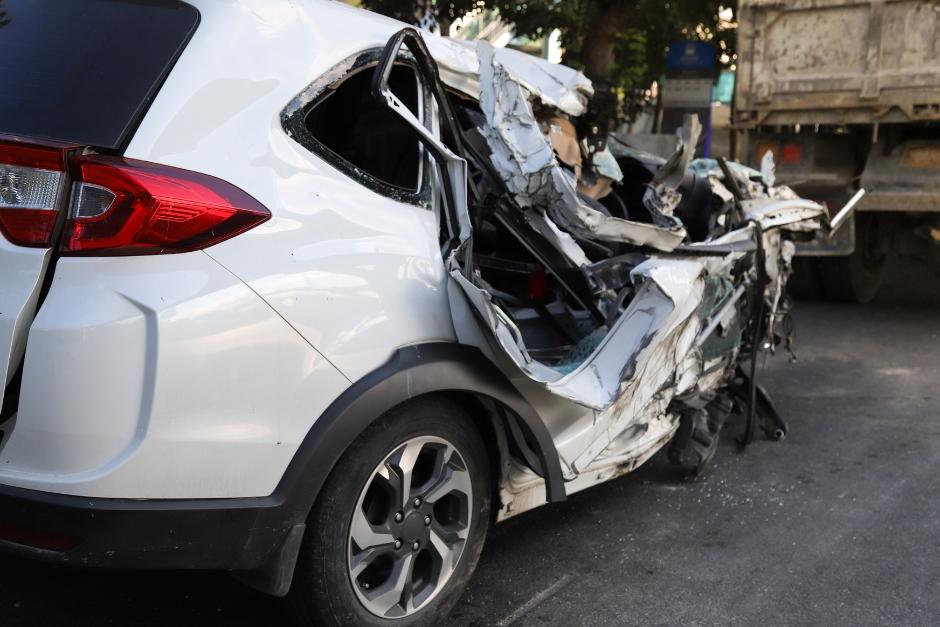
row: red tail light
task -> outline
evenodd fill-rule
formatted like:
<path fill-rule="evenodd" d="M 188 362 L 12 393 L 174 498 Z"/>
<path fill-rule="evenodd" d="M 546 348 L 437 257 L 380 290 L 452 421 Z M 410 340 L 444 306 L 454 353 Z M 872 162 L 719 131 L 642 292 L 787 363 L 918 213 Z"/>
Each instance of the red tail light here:
<path fill-rule="evenodd" d="M 75 156 L 67 164 L 67 154 L 76 147 L 52 142 L 39 143 L 8 136 L 0 137 L 0 232 L 12 243 L 23 246 L 50 247 L 59 217 L 58 203 L 68 170 L 74 182 L 60 248 L 62 255 L 137 255 L 185 252 L 205 248 L 235 236 L 269 219 L 271 213 L 256 200 L 235 186 L 211 176 L 187 170 L 118 157 L 99 155 Z"/>
<path fill-rule="evenodd" d="M 235 236 L 269 219 L 271 213 L 256 200 L 235 186 L 211 176 L 187 170 L 117 157 L 95 155 L 73 158 L 74 183 L 70 210 L 61 245 L 62 255 L 136 255 L 184 252 L 205 248 Z"/>
<path fill-rule="evenodd" d="M 0 232 L 14 244 L 33 247 L 50 247 L 58 213 L 56 204 L 63 178 L 66 147 L 55 145 L 40 145 L 25 143 L 15 138 L 0 138 Z"/>

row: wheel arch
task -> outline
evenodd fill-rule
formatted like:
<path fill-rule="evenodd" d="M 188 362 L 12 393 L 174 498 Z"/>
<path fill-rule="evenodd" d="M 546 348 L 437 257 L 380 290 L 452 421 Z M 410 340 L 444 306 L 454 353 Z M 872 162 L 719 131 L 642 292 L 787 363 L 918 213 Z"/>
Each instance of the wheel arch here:
<path fill-rule="evenodd" d="M 533 436 L 527 427 L 509 406 L 499 399 L 478 392 L 462 390 L 449 390 L 424 394 L 405 401 L 404 405 L 426 398 L 438 399 L 457 405 L 481 435 L 489 456 L 491 479 L 492 516 L 495 523 L 503 506 L 500 499 L 501 489 L 508 482 L 513 459 L 526 465 L 545 479 L 542 460 L 535 451 L 538 447 L 533 445 Z M 562 499 L 566 498 L 563 492 Z"/>
<path fill-rule="evenodd" d="M 283 597 L 289 590 L 306 520 L 326 480 L 345 451 L 368 426 L 392 409 L 417 398 L 434 395 L 471 400 L 488 412 L 480 427 L 490 429 L 500 455 L 499 465 L 508 464 L 509 442 L 514 441 L 528 461 L 537 459 L 545 484 L 547 502 L 563 501 L 566 496 L 558 453 L 547 429 L 534 410 L 496 366 L 476 347 L 453 343 L 432 343 L 404 347 L 397 350 L 387 362 L 350 386 L 313 424 L 269 500 L 280 513 L 278 522 L 257 520 L 259 528 L 277 530 L 283 540 L 260 566 L 232 573 L 243 582 L 268 594 Z M 258 541 L 270 541 L 265 533 Z M 522 438 L 516 426 L 525 430 Z"/>
<path fill-rule="evenodd" d="M 540 468 L 535 468 L 545 479 L 547 500 L 554 503 L 565 499 L 564 482 L 557 452 L 549 432 L 535 411 L 494 364 L 476 347 L 454 343 L 430 343 L 404 347 L 397 350 L 387 362 L 350 386 L 316 421 L 304 439 L 275 491 L 275 495 L 295 503 L 306 515 L 332 469 L 345 451 L 365 428 L 385 413 L 406 402 L 427 395 L 439 395 L 455 398 L 471 398 L 488 413 L 496 430 L 502 428 L 507 440 L 512 437 L 508 427 L 499 425 L 493 412 L 502 413 L 507 420 L 516 420 L 524 429 Z"/>

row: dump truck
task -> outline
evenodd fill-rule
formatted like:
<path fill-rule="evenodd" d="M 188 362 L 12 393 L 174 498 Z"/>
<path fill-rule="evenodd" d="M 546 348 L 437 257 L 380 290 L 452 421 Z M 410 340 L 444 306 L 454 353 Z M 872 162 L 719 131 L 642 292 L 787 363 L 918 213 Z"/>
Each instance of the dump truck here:
<path fill-rule="evenodd" d="M 733 120 L 734 158 L 758 167 L 768 151 L 774 158 L 777 180 L 800 194 L 837 208 L 863 188 L 867 192 L 858 205 L 854 222 L 841 230 L 838 237 L 799 245 L 796 277 L 802 293 L 860 302 L 872 300 L 879 286 L 885 261 L 892 255 L 908 251 L 936 259 L 940 197 L 940 2 L 929 0 L 739 0 L 738 55 Z"/>

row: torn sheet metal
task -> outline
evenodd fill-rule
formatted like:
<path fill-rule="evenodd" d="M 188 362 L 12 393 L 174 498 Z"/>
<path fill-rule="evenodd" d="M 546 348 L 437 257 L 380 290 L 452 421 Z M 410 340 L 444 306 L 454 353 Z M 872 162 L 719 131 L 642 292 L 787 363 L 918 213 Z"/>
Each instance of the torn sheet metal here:
<path fill-rule="evenodd" d="M 464 276 L 454 254 L 448 261 L 448 269 L 452 277 L 461 287 L 503 351 L 524 374 L 558 396 L 597 410 L 606 410 L 623 398 L 639 379 L 642 386 L 652 381 L 652 388 L 658 388 L 663 382 L 659 376 L 649 377 L 652 371 L 661 371 L 664 364 L 655 357 L 662 350 L 661 346 L 672 344 L 667 338 L 677 326 L 689 320 L 701 299 L 703 263 L 691 260 L 664 260 L 645 263 L 633 270 L 632 276 L 637 286 L 637 292 L 630 305 L 598 343 L 589 356 L 569 372 L 547 366 L 532 358 L 527 350 L 521 333 L 508 315 L 495 304 L 490 294 Z M 649 394 L 635 393 L 629 394 L 639 406 L 649 400 Z M 675 366 L 664 371 L 674 372 Z"/>
<path fill-rule="evenodd" d="M 480 129 L 490 151 L 486 157 L 512 198 L 507 198 L 499 184 L 500 211 L 520 211 L 528 227 L 557 249 L 572 265 L 563 269 L 585 279 L 585 287 L 554 295 L 555 301 L 539 300 L 500 276 L 491 263 L 501 251 L 510 264 L 540 267 L 507 254 L 511 245 L 491 236 L 495 229 L 486 206 L 465 208 L 477 219 L 491 221 L 474 236 L 462 231 L 459 245 L 445 260 L 452 280 L 448 287 L 455 330 L 461 341 L 480 345 L 530 397 L 548 399 L 540 411 L 550 426 L 570 493 L 632 470 L 669 442 L 689 406 L 701 410 L 730 384 L 748 328 L 753 314 L 745 304 L 756 297 L 766 300 L 770 335 L 780 308 L 794 248 L 784 231 L 818 229 L 826 209 L 773 184 L 771 170 L 765 162 L 764 173 L 729 163 L 739 186 L 750 199 L 737 206 L 715 161 L 692 159 L 701 128 L 691 119 L 678 134 L 675 155 L 649 169 L 654 179 L 640 201 L 652 216 L 652 224 L 613 217 L 589 206 L 578 191 L 596 199 L 606 193 L 603 185 L 623 177 L 611 152 L 586 157 L 569 118 L 585 113 L 590 87 L 576 72 L 519 53 L 427 37 L 445 83 L 478 100 L 486 123 Z M 501 483 L 502 518 L 543 503 L 542 479 L 517 462 Z M 691 242 L 676 212 L 693 172 L 710 181 L 712 193 L 702 206 L 715 218 L 711 228 Z M 546 335 L 531 325 L 538 311 L 561 328 L 562 339 L 545 344 Z M 582 317 L 565 333 L 558 313 L 575 302 Z M 612 258 L 603 261 L 586 239 L 630 246 L 609 246 Z M 758 233 L 766 259 L 763 268 L 740 266 L 744 259 L 756 259 Z M 474 265 L 474 250 L 485 250 L 491 265 Z M 556 262 L 535 255 L 547 271 Z M 631 247 L 650 247 L 659 251 L 651 253 Z M 764 292 L 753 293 L 756 280 Z"/>
<path fill-rule="evenodd" d="M 632 472 L 647 461 L 665 445 L 669 442 L 676 430 L 677 422 L 668 415 L 661 415 L 652 419 L 642 427 L 624 434 L 620 442 L 608 448 L 618 451 L 616 455 L 604 458 L 596 466 L 587 471 L 566 476 L 565 490 L 568 496 Z M 530 469 L 513 462 L 508 475 L 508 481 L 501 482 L 499 499 L 502 506 L 497 512 L 497 523 L 545 504 L 544 480 Z"/>
<path fill-rule="evenodd" d="M 675 151 L 657 172 L 652 181 L 653 187 L 663 186 L 675 189 L 679 187 L 683 179 L 687 176 L 688 170 L 694 158 L 695 150 L 702 132 L 702 128 L 697 115 L 692 114 L 684 116 L 684 124 L 676 131 L 677 139 L 677 147 Z"/>
<path fill-rule="evenodd" d="M 629 310 L 644 311 L 656 304 L 656 300 L 649 297 L 658 291 L 669 300 L 669 308 L 665 316 L 656 320 L 653 332 L 644 338 L 643 349 L 627 362 L 628 370 L 619 385 L 615 400 L 596 415 L 597 435 L 588 447 L 573 460 L 572 467 L 580 473 L 610 457 L 618 457 L 623 449 L 623 436 L 667 414 L 667 409 L 674 396 L 680 391 L 674 383 L 681 378 L 681 367 L 699 361 L 694 355 L 690 363 L 687 357 L 697 349 L 695 339 L 702 326 L 696 314 L 704 293 L 703 264 L 693 260 L 671 259 L 652 259 L 634 270 L 633 275 L 643 284 Z"/>
<path fill-rule="evenodd" d="M 526 209 L 525 213 L 529 224 L 552 244 L 576 266 L 588 265 L 589 261 L 583 250 L 569 234 L 562 231 L 551 221 L 541 209 Z"/>
<path fill-rule="evenodd" d="M 578 195 L 575 175 L 560 166 L 550 142 L 541 131 L 529 103 L 530 94 L 523 85 L 514 80 L 486 42 L 478 42 L 477 52 L 480 62 L 480 104 L 487 121 L 484 134 L 492 154 L 492 162 L 518 205 L 522 207 L 543 206 L 551 219 L 563 230 L 576 237 L 611 242 L 620 242 L 670 251 L 680 244 L 687 234 L 678 220 L 667 221 L 663 224 L 642 223 L 609 216 L 588 206 Z"/>
<path fill-rule="evenodd" d="M 653 217 L 655 223 L 665 226 L 682 223 L 672 214 L 683 198 L 678 188 L 688 174 L 688 170 L 693 158 L 702 129 L 697 115 L 686 115 L 684 125 L 677 130 L 677 149 L 656 173 L 643 198 L 644 205 Z"/>
<path fill-rule="evenodd" d="M 746 218 L 758 221 L 765 230 L 778 227 L 782 227 L 794 231 L 816 231 L 822 227 L 822 221 L 829 217 L 826 208 L 813 201 L 801 198 L 786 186 L 774 186 L 774 167 L 772 157 L 762 161 L 762 173 L 735 162 L 727 162 L 728 167 L 741 189 L 745 190 L 749 198 L 741 202 Z M 733 199 L 733 195 L 725 184 L 723 173 L 715 160 L 709 159 L 696 159 L 689 164 L 690 169 L 700 176 L 708 177 L 713 193 L 724 201 L 730 203 Z"/>
<path fill-rule="evenodd" d="M 536 94 L 543 105 L 557 109 L 575 117 L 583 115 L 587 110 L 587 102 L 594 92 L 591 82 L 582 72 L 560 64 L 554 64 L 535 56 L 507 48 L 494 49 L 490 46 L 499 62 L 513 79 L 517 81 L 531 93 Z"/>
<path fill-rule="evenodd" d="M 785 185 L 776 186 L 766 180 L 763 173 L 754 169 L 736 162 L 728 161 L 726 164 L 747 198 L 799 199 L 800 197 Z M 726 201 L 731 200 L 733 196 L 725 183 L 723 174 L 716 160 L 707 158 L 700 158 L 692 161 L 690 165 L 690 170 L 700 176 L 708 178 L 714 193 Z"/>
<path fill-rule="evenodd" d="M 498 61 L 512 79 L 524 87 L 544 105 L 576 117 L 584 114 L 587 110 L 587 102 L 594 92 L 591 82 L 580 71 L 511 49 L 503 48 L 491 49 Z M 425 40 L 438 66 L 442 81 L 449 86 L 475 99 L 480 96 L 480 64 L 477 54 L 476 43 L 431 35 L 424 35 Z"/>
<path fill-rule="evenodd" d="M 800 231 L 815 231 L 821 228 L 821 220 L 827 217 L 828 213 L 825 207 L 815 202 L 801 198 L 789 199 L 760 198 L 741 201 L 741 205 L 746 218 L 757 220 L 765 230 L 778 227 L 785 227 L 789 230 Z"/>

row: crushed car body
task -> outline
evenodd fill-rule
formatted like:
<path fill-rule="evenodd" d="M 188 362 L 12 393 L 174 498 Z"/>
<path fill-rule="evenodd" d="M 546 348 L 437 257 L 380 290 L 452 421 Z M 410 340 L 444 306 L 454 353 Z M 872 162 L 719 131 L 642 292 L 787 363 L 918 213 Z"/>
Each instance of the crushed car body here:
<path fill-rule="evenodd" d="M 827 209 L 797 196 L 789 188 L 773 186 L 772 163 L 761 173 L 738 164 L 693 158 L 701 127 L 691 115 L 677 134 L 677 150 L 667 161 L 637 152 L 615 137 L 605 149 L 592 152 L 576 131 L 593 90 L 582 73 L 510 50 L 426 36 L 455 102 L 472 189 L 460 230 L 446 263 L 454 286 L 451 302 L 457 334 L 463 342 L 480 344 L 534 398 L 565 399 L 569 411 L 553 410 L 549 426 L 556 441 L 568 494 L 633 470 L 671 441 L 670 458 L 698 472 L 712 457 L 720 428 L 731 411 L 753 407 L 745 439 L 753 438 L 755 414 L 764 409 L 765 431 L 778 439 L 786 429 L 746 364 L 779 342 L 790 317 L 785 292 L 796 238 L 810 236 L 827 225 Z M 514 463 L 503 476 L 501 519 L 545 502 L 545 489 L 537 468 Z"/>

